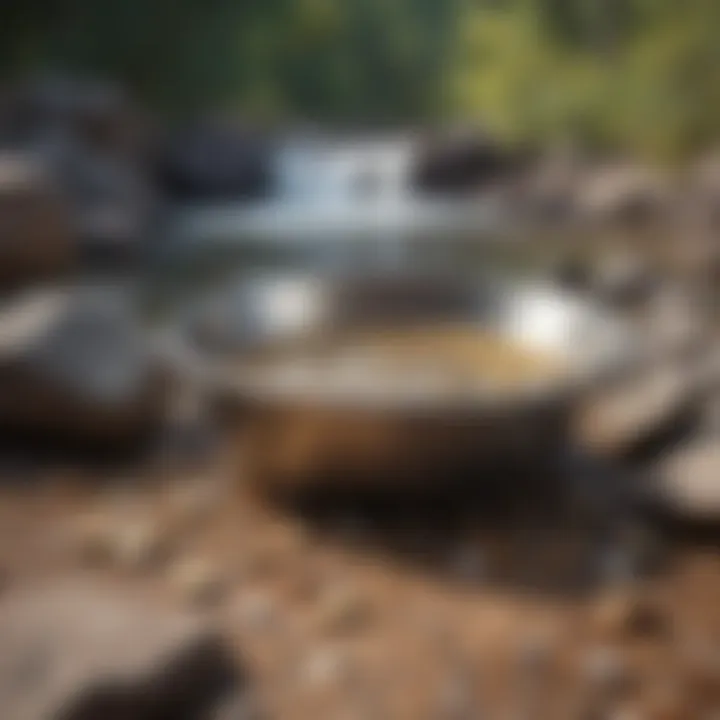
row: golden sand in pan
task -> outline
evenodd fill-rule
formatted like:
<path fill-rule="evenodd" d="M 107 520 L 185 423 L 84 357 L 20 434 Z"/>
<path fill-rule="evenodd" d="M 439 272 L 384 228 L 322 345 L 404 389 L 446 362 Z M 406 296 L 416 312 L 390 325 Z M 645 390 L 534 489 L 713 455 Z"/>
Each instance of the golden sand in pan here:
<path fill-rule="evenodd" d="M 301 368 L 330 382 L 335 373 L 350 369 L 357 371 L 357 375 L 366 374 L 379 383 L 400 383 L 413 376 L 435 377 L 476 386 L 504 389 L 556 379 L 561 376 L 565 368 L 562 359 L 553 354 L 525 346 L 490 330 L 466 325 L 441 325 L 419 328 L 364 331 L 328 338 L 323 341 L 263 353 L 251 363 L 258 371 L 271 373 L 293 367 Z M 353 378 L 353 373 L 342 373 L 344 378 Z"/>

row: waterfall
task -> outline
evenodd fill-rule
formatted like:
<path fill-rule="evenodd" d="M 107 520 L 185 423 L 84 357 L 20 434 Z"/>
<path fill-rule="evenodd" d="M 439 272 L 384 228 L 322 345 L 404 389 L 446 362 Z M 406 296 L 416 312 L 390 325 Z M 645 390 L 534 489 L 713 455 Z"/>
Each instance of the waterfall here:
<path fill-rule="evenodd" d="M 325 141 L 297 141 L 288 143 L 278 151 L 275 170 L 275 185 L 278 199 L 282 201 L 302 201 L 324 206 L 348 209 L 353 207 L 388 206 L 407 200 L 410 193 L 409 173 L 413 154 L 412 144 L 404 139 L 387 140 Z"/>

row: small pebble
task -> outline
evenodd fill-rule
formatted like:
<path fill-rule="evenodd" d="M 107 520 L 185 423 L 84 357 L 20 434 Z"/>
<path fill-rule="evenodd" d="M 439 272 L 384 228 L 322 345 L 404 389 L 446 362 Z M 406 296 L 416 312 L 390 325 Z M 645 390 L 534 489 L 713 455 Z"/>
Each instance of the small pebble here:
<path fill-rule="evenodd" d="M 254 632 L 262 632 L 272 627 L 276 620 L 276 608 L 272 596 L 266 592 L 258 590 L 252 591 L 244 591 L 239 598 L 237 605 L 237 615 L 241 624 L 244 629 Z"/>
<path fill-rule="evenodd" d="M 301 682 L 305 687 L 318 690 L 336 686 L 348 677 L 350 667 L 349 656 L 339 647 L 322 647 L 311 652 L 304 662 L 301 671 Z"/>
<path fill-rule="evenodd" d="M 469 720 L 477 717 L 476 703 L 467 674 L 460 671 L 456 671 L 446 678 L 442 685 L 440 690 L 436 717 L 440 720 Z"/>
<path fill-rule="evenodd" d="M 529 633 L 522 641 L 518 650 L 518 660 L 520 668 L 523 672 L 535 675 L 546 670 L 553 656 L 554 645 L 552 635 L 548 632 Z"/>
<path fill-rule="evenodd" d="M 223 497 L 221 481 L 214 478 L 207 478 L 179 484 L 170 488 L 168 500 L 170 514 L 174 523 L 183 528 L 193 528 L 208 518 L 213 511 L 221 505 Z"/>
<path fill-rule="evenodd" d="M 169 556 L 169 545 L 159 526 L 148 519 L 125 519 L 113 517 L 101 512 L 95 512 L 82 517 L 77 526 L 77 543 L 79 553 L 83 559 L 94 564 L 112 565 L 131 570 L 145 569 L 158 565 Z"/>
<path fill-rule="evenodd" d="M 150 522 L 139 521 L 121 525 L 113 534 L 112 538 L 114 559 L 119 566 L 129 569 L 141 569 L 156 566 L 167 556 L 167 544 L 158 527 Z"/>
<path fill-rule="evenodd" d="M 209 562 L 201 558 L 185 558 L 174 564 L 170 569 L 169 574 L 170 580 L 185 600 L 194 605 L 206 606 L 217 602 L 222 598 L 226 585 L 219 569 Z"/>
<path fill-rule="evenodd" d="M 355 632 L 367 624 L 371 615 L 371 607 L 366 597 L 355 588 L 347 584 L 343 584 L 339 586 L 332 586 L 320 603 L 319 612 L 319 623 L 322 628 L 328 631 L 341 634 Z"/>
<path fill-rule="evenodd" d="M 583 659 L 581 666 L 582 673 L 593 689 L 599 691 L 604 697 L 621 695 L 633 685 L 634 677 L 620 653 L 608 647 L 599 647 L 590 650 Z"/>

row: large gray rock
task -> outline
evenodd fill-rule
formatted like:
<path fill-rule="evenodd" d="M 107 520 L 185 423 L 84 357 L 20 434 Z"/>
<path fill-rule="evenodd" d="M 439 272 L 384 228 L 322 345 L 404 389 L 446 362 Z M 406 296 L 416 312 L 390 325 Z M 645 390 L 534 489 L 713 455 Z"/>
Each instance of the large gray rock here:
<path fill-rule="evenodd" d="M 156 194 L 140 166 L 127 157 L 109 154 L 79 143 L 72 143 L 56 161 L 55 170 L 62 179 L 65 191 L 70 200 L 82 248 L 91 255 L 108 255 L 113 258 L 139 252 L 153 222 L 157 204 Z"/>
<path fill-rule="evenodd" d="M 204 623 L 190 615 L 152 610 L 145 605 L 118 598 L 116 593 L 87 585 L 62 584 L 11 593 L 0 605 L 0 704 L 3 720 L 192 720 L 210 717 L 226 695 L 239 689 L 244 680 L 230 654 L 216 634 Z"/>
<path fill-rule="evenodd" d="M 83 287 L 30 292 L 20 297 L 0 311 L 0 423 L 15 429 L 36 430 L 78 439 L 111 441 L 126 440 L 142 434 L 158 424 L 164 411 L 165 384 L 162 372 L 154 358 L 147 338 L 134 318 L 123 297 L 107 288 Z"/>
<path fill-rule="evenodd" d="M 61 189 L 71 214 L 76 242 L 82 240 L 81 248 L 93 254 L 110 252 L 112 259 L 139 249 L 154 218 L 157 202 L 148 173 L 150 129 L 119 86 L 100 81 L 83 81 L 76 78 L 59 76 L 41 78 L 20 88 L 10 110 L 10 129 L 0 133 L 0 143 L 30 152 L 41 160 Z"/>
<path fill-rule="evenodd" d="M 159 146 L 157 156 L 157 176 L 162 190 L 172 198 L 180 200 L 225 200 L 254 199 L 266 197 L 271 192 L 272 158 L 273 150 L 272 143 L 258 131 L 215 119 L 205 119 L 196 121 L 172 133 Z"/>

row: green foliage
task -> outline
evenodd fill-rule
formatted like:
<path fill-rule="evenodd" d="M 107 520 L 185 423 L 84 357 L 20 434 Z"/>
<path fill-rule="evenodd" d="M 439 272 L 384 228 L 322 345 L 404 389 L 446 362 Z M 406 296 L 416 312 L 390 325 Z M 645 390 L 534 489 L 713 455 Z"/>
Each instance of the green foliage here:
<path fill-rule="evenodd" d="M 677 158 L 716 141 L 720 130 L 720 44 L 716 39 L 720 10 L 717 0 L 507 0 L 4 0 L 0 37 L 0 68 L 9 76 L 45 66 L 116 78 L 127 83 L 145 102 L 174 113 L 209 106 L 265 117 L 327 120 L 342 123 L 432 121 L 436 119 L 476 119 L 510 140 L 541 144 L 568 139 L 591 147 L 628 149 L 659 157 Z"/>
<path fill-rule="evenodd" d="M 720 133 L 720 49 L 716 37 L 720 7 L 711 0 L 687 0 L 680 5 L 666 0 L 613 0 L 509 0 L 495 3 L 476 3 L 468 8 L 456 56 L 454 105 L 458 112 L 480 117 L 507 137 L 542 143 L 563 138 L 593 147 L 629 150 L 664 159 L 676 159 L 714 142 Z"/>

